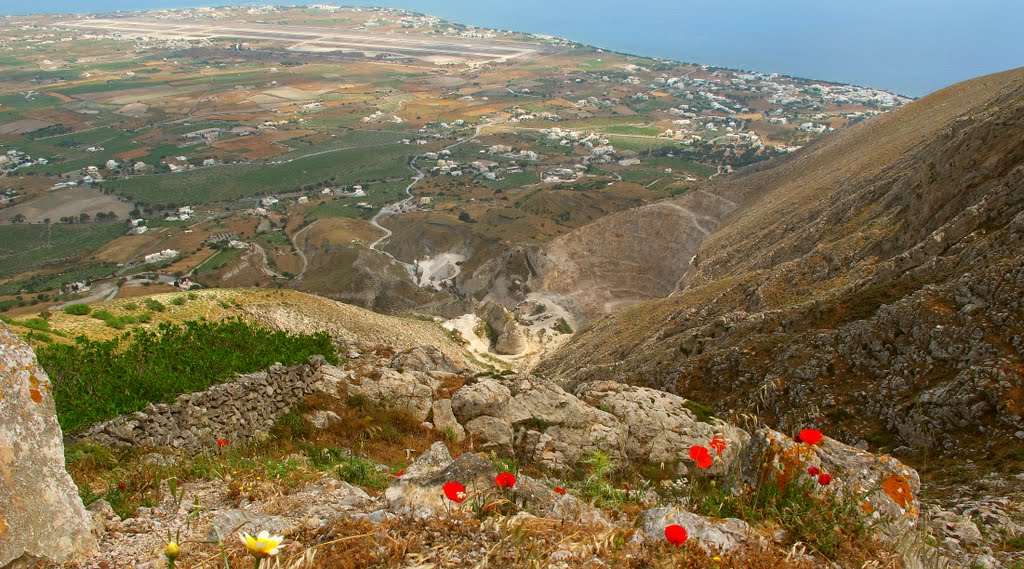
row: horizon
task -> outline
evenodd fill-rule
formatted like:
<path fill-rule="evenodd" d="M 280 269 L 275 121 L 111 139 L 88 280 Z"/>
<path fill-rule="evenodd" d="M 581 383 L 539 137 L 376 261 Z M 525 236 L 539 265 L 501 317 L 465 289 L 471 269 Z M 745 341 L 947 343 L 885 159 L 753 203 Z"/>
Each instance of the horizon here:
<path fill-rule="evenodd" d="M 877 0 L 869 0 L 852 10 L 844 6 L 822 5 L 811 0 L 791 0 L 784 9 L 752 0 L 742 0 L 723 15 L 722 8 L 695 1 L 681 3 L 655 0 L 634 6 L 628 12 L 609 19 L 606 14 L 619 8 L 613 0 L 569 1 L 555 9 L 541 0 L 520 0 L 514 11 L 505 3 L 464 0 L 378 0 L 374 2 L 325 2 L 331 4 L 405 9 L 472 26 L 556 36 L 615 52 L 734 69 L 783 74 L 788 76 L 881 89 L 916 98 L 966 79 L 1024 66 L 1024 45 L 1015 39 L 1014 23 L 1024 17 L 1024 5 L 1011 5 L 1001 0 L 979 0 L 965 14 L 962 2 L 910 0 L 894 5 Z M 234 2 L 179 0 L 155 0 L 147 5 L 125 0 L 100 0 L 85 11 L 77 0 L 41 0 L 31 13 L 94 13 L 252 4 L 265 5 L 269 2 Z M 20 15 L 10 8 L 0 8 L 0 15 Z M 793 35 L 778 37 L 782 24 Z M 755 50 L 750 45 L 767 46 Z"/>

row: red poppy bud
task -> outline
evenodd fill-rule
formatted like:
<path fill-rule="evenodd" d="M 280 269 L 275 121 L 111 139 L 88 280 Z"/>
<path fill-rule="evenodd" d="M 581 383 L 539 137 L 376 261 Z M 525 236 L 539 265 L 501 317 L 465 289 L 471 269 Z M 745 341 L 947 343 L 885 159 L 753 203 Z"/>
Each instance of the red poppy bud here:
<path fill-rule="evenodd" d="M 798 439 L 808 444 L 814 445 L 818 443 L 823 437 L 821 431 L 812 429 L 804 429 L 799 432 Z"/>
<path fill-rule="evenodd" d="M 686 541 L 688 537 L 686 529 L 678 525 L 674 524 L 666 527 L 665 530 L 665 536 L 668 541 L 674 545 L 679 546 L 683 545 Z"/>
<path fill-rule="evenodd" d="M 447 498 L 452 501 L 457 503 L 461 503 L 465 500 L 467 496 L 465 488 L 462 484 L 452 481 L 443 485 L 442 490 Z"/>
<path fill-rule="evenodd" d="M 395 477 L 401 477 L 404 473 L 404 469 L 403 469 L 399 471 L 395 474 Z"/>
<path fill-rule="evenodd" d="M 831 475 L 827 473 L 821 473 L 818 477 L 818 483 L 823 486 L 827 486 L 831 483 L 832 479 Z"/>
<path fill-rule="evenodd" d="M 119 490 L 123 491 L 126 490 L 127 487 L 125 483 L 123 482 L 119 482 L 117 486 Z"/>
<path fill-rule="evenodd" d="M 516 480 L 515 476 L 508 472 L 502 472 L 496 476 L 495 480 L 496 484 L 499 488 L 511 488 L 515 486 Z"/>
<path fill-rule="evenodd" d="M 228 441 L 225 439 L 218 439 L 216 443 L 218 447 L 224 447 L 228 445 Z"/>
<path fill-rule="evenodd" d="M 566 490 L 560 487 L 557 487 L 553 489 L 555 493 L 560 495 L 564 495 L 566 494 Z"/>
<path fill-rule="evenodd" d="M 807 470 L 808 474 L 813 477 L 817 477 L 820 473 L 820 469 L 816 466 L 810 466 Z"/>

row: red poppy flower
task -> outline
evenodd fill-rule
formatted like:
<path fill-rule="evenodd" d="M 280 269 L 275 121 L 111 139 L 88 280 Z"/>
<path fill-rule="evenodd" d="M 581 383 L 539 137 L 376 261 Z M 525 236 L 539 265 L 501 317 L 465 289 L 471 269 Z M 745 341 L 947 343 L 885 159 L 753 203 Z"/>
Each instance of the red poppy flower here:
<path fill-rule="evenodd" d="M 496 476 L 495 480 L 496 484 L 499 488 L 511 488 L 515 486 L 516 480 L 515 476 L 508 472 L 502 472 Z"/>
<path fill-rule="evenodd" d="M 125 483 L 123 482 L 119 482 L 117 486 L 119 490 L 123 491 L 126 490 L 127 487 Z"/>
<path fill-rule="evenodd" d="M 225 439 L 218 439 L 216 443 L 218 447 L 222 448 L 228 445 L 228 441 Z"/>
<path fill-rule="evenodd" d="M 689 451 L 689 455 L 692 460 L 696 461 L 698 468 L 703 469 L 709 468 L 713 461 L 709 451 L 706 447 L 700 446 L 692 446 Z"/>
<path fill-rule="evenodd" d="M 686 541 L 688 537 L 686 529 L 681 526 L 674 524 L 665 527 L 665 536 L 668 541 L 674 545 L 679 546 L 683 545 Z"/>
<path fill-rule="evenodd" d="M 818 477 L 818 483 L 823 486 L 827 486 L 831 483 L 832 479 L 831 475 L 827 473 L 821 473 Z"/>
<path fill-rule="evenodd" d="M 813 477 L 817 477 L 820 473 L 820 469 L 816 466 L 810 466 L 807 470 L 808 474 Z"/>
<path fill-rule="evenodd" d="M 560 487 L 557 487 L 553 489 L 555 493 L 560 495 L 564 495 L 566 494 L 566 490 Z"/>
<path fill-rule="evenodd" d="M 715 435 L 711 440 L 708 445 L 710 448 L 714 449 L 719 456 L 723 453 L 726 447 L 727 441 L 723 436 L 719 435 Z"/>
<path fill-rule="evenodd" d="M 395 477 L 401 477 L 404 473 L 404 469 L 403 469 L 399 471 L 395 474 Z"/>
<path fill-rule="evenodd" d="M 461 503 L 466 499 L 467 495 L 465 487 L 460 483 L 452 481 L 443 485 L 442 489 L 446 497 L 450 500 L 457 503 Z"/>
<path fill-rule="evenodd" d="M 814 445 L 818 443 L 823 437 L 821 431 L 812 429 L 805 429 L 800 431 L 798 435 L 798 439 L 808 444 Z"/>

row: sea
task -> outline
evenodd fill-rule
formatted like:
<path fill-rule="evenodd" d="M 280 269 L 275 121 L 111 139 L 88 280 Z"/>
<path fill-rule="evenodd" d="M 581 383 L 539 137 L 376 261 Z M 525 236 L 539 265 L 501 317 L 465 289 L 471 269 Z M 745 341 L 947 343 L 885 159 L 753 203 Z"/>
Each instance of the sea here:
<path fill-rule="evenodd" d="M 863 0 L 853 2 L 834 0 L 438 0 L 355 0 L 351 4 L 403 8 L 470 25 L 557 36 L 619 52 L 751 71 L 774 72 L 811 79 L 860 85 L 917 97 L 962 80 L 1024 65 L 1024 43 L 1020 36 L 1020 25 L 1024 18 L 1024 0 Z M 241 2 L 187 0 L 37 0 L 31 2 L 0 0 L 0 15 L 67 12 L 78 13 L 237 4 Z M 322 0 L 312 0 L 309 4 L 339 3 Z"/>

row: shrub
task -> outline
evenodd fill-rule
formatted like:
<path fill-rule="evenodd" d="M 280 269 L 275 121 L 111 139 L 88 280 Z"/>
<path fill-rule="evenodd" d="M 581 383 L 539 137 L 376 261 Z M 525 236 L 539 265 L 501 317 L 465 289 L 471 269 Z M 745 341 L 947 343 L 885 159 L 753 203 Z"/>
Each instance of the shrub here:
<path fill-rule="evenodd" d="M 326 333 L 295 335 L 269 330 L 237 319 L 219 322 L 194 321 L 179 325 L 164 323 L 155 330 L 137 329 L 112 340 L 94 341 L 80 336 L 74 344 L 55 344 L 38 350 L 39 361 L 53 379 L 53 392 L 59 421 L 65 432 L 73 432 L 95 422 L 143 409 L 150 403 L 171 401 L 179 394 L 203 390 L 215 383 L 229 379 L 239 373 L 250 373 L 264 369 L 276 362 L 290 365 L 307 361 L 310 356 L 320 354 L 333 364 L 338 361 L 331 338 Z"/>
<path fill-rule="evenodd" d="M 164 304 L 157 300 L 152 298 L 146 298 L 144 301 L 144 305 L 147 310 L 154 312 L 163 312 L 167 309 Z"/>
<path fill-rule="evenodd" d="M 74 304 L 65 307 L 63 312 L 73 315 L 88 315 L 92 310 L 90 306 L 85 304 Z"/>
<path fill-rule="evenodd" d="M 184 297 L 179 296 L 171 300 L 171 304 L 177 306 L 183 306 L 186 302 L 186 298 Z"/>

